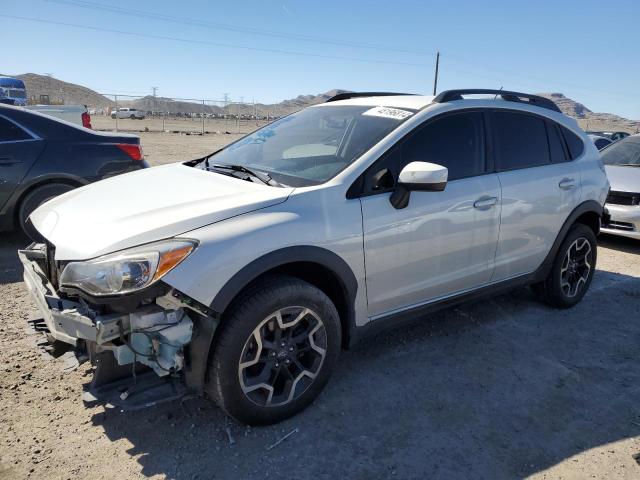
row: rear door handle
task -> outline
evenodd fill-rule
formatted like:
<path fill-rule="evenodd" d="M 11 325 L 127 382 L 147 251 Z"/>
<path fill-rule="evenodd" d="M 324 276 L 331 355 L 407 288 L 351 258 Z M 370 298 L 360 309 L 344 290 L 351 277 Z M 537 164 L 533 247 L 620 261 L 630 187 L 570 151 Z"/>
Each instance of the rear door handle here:
<path fill-rule="evenodd" d="M 5 165 L 12 165 L 17 163 L 21 163 L 21 160 L 9 157 L 0 157 L 0 166 Z"/>
<path fill-rule="evenodd" d="M 575 180 L 572 178 L 563 178 L 559 183 L 559 187 L 562 189 L 566 190 L 571 189 L 575 187 Z"/>
<path fill-rule="evenodd" d="M 481 198 L 475 201 L 473 205 L 474 205 L 474 208 L 481 210 L 486 210 L 497 204 L 498 199 L 496 198 L 498 197 L 481 197 Z"/>

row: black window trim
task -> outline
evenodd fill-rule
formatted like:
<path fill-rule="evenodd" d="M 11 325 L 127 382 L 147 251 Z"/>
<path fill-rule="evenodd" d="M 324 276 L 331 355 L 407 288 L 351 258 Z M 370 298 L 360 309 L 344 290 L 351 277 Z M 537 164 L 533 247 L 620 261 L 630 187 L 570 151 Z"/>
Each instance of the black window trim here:
<path fill-rule="evenodd" d="M 474 112 L 482 113 L 482 125 L 484 136 L 485 171 L 479 175 L 462 178 L 450 181 L 463 180 L 489 174 L 515 171 L 554 165 L 551 156 L 548 126 L 553 125 L 560 137 L 565 157 L 565 163 L 573 162 L 567 142 L 562 127 L 568 130 L 581 140 L 583 139 L 574 133 L 567 127 L 543 115 L 536 113 L 514 108 L 480 107 L 473 107 L 444 112 L 429 118 L 406 134 L 383 153 L 354 181 L 347 191 L 346 198 L 351 199 L 365 197 L 379 194 L 392 192 L 395 186 L 387 189 L 370 192 L 364 192 L 365 180 L 366 176 L 376 172 L 371 172 L 377 163 L 392 152 L 419 130 L 431 122 L 449 115 Z M 549 157 L 549 163 L 541 165 L 500 170 L 497 166 L 495 151 L 494 126 L 492 120 L 493 112 L 509 112 L 532 116 L 544 121 Z"/>
<path fill-rule="evenodd" d="M 565 126 L 559 125 L 560 134 L 565 144 L 566 152 L 568 161 L 573 161 L 583 155 L 585 151 L 584 139 L 578 135 L 573 132 L 572 130 Z M 568 130 L 569 134 L 576 136 L 582 144 L 582 148 L 580 154 L 573 158 L 568 142 L 567 137 L 565 134 L 564 130 Z"/>
<path fill-rule="evenodd" d="M 554 159 L 551 154 L 551 134 L 550 129 L 555 129 L 557 135 L 564 154 L 564 161 L 560 163 L 565 163 L 573 161 L 567 146 L 566 141 L 558 124 L 552 120 L 548 119 L 545 123 L 545 127 L 547 131 L 547 136 L 549 151 L 549 156 L 551 164 L 558 164 L 552 160 Z"/>
<path fill-rule="evenodd" d="M 477 175 L 463 177 L 448 181 L 447 183 L 481 176 L 493 173 L 494 164 L 493 160 L 489 154 L 489 144 L 487 108 L 479 107 L 474 107 L 444 112 L 429 118 L 415 127 L 392 145 L 373 162 L 364 172 L 360 174 L 347 191 L 347 198 L 352 199 L 392 192 L 395 188 L 396 180 L 394 177 L 394 186 L 386 189 L 368 192 L 364 191 L 365 183 L 365 179 L 367 175 L 377 173 L 372 171 L 378 162 L 383 161 L 387 156 L 392 154 L 396 149 L 401 148 L 402 144 L 407 141 L 421 130 L 433 122 L 449 116 L 470 113 L 481 113 L 481 124 L 482 132 L 481 137 L 483 144 L 482 153 L 484 157 L 484 171 Z"/>

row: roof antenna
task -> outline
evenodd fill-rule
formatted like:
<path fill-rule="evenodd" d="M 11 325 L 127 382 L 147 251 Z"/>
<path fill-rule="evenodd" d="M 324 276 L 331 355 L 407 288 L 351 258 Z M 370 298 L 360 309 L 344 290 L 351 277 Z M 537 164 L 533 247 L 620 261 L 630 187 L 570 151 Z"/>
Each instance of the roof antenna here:
<path fill-rule="evenodd" d="M 494 95 L 494 100 L 496 100 L 498 95 L 500 94 L 498 93 L 496 93 L 495 97 Z M 501 92 L 503 90 L 503 86 L 501 86 L 498 92 Z"/>

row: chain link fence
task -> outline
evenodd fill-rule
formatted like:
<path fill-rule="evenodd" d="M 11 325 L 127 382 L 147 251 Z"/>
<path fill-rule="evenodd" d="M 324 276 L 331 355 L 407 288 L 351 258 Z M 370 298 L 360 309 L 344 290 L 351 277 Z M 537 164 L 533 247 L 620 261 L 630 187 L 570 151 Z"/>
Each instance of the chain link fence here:
<path fill-rule="evenodd" d="M 241 134 L 249 133 L 274 120 L 300 110 L 303 106 L 291 105 L 254 103 L 220 100 L 173 98 L 154 96 L 141 96 L 102 94 L 109 100 L 102 105 L 89 108 L 93 127 L 97 130 L 131 132 L 162 132 L 196 134 L 218 133 Z"/>

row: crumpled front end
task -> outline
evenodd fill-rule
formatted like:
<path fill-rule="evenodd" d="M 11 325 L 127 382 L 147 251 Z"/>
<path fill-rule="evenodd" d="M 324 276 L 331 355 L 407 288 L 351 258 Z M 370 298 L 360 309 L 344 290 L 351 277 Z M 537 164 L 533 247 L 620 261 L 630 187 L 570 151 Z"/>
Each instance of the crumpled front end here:
<path fill-rule="evenodd" d="M 109 403 L 125 408 L 136 408 L 176 398 L 190 392 L 201 393 L 204 380 L 204 364 L 217 322 L 206 308 L 161 282 L 149 289 L 134 296 L 110 299 L 94 299 L 63 293 L 57 284 L 61 267 L 54 259 L 54 247 L 46 244 L 34 244 L 18 253 L 24 268 L 24 280 L 41 313 L 46 328 L 41 329 L 50 343 L 62 342 L 71 346 L 79 359 L 89 359 L 95 368 L 94 378 L 84 399 Z"/>

